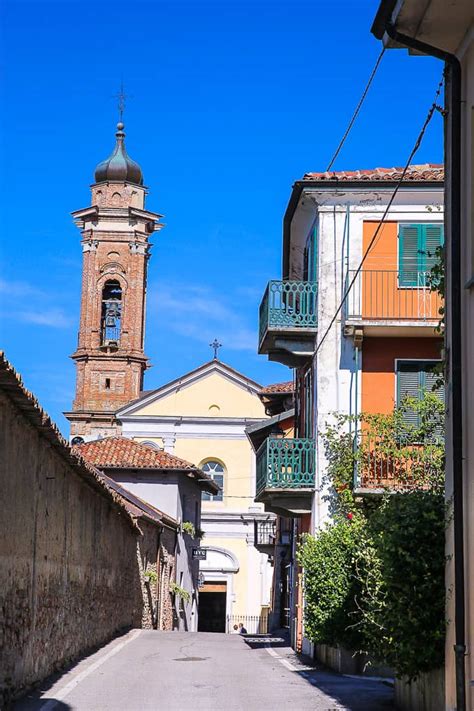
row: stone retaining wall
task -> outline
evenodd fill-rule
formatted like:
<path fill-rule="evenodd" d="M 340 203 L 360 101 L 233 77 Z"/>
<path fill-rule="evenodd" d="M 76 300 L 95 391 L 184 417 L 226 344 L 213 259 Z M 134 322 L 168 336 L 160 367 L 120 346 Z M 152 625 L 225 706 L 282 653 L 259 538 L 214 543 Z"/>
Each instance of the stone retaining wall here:
<path fill-rule="evenodd" d="M 143 603 L 137 557 L 138 529 L 118 498 L 107 489 L 87 466 L 71 455 L 71 451 L 33 397 L 22 386 L 18 378 L 16 386 L 10 372 L 2 371 L 0 382 L 0 489 L 2 496 L 0 523 L 0 705 L 20 692 L 87 650 L 106 641 L 121 629 L 141 626 Z"/>

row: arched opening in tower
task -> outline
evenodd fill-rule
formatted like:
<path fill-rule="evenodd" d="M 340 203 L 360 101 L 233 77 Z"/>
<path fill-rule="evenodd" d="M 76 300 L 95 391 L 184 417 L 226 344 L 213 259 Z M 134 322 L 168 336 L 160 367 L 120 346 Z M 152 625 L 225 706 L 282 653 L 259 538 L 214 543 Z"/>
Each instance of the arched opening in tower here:
<path fill-rule="evenodd" d="M 120 341 L 122 309 L 122 289 L 118 280 L 108 280 L 104 285 L 102 293 L 101 337 L 101 345 L 118 345 Z"/>

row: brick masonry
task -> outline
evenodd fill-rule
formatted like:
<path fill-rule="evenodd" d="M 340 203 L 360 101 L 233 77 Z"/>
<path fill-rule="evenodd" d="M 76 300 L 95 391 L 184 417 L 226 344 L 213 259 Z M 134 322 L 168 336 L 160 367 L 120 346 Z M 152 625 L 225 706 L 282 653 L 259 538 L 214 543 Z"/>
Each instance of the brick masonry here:
<path fill-rule="evenodd" d="M 80 320 L 77 349 L 72 356 L 76 363 L 76 391 L 72 412 L 65 413 L 71 423 L 71 434 L 88 437 L 105 436 L 121 433 L 113 415 L 115 411 L 138 396 L 143 387 L 144 370 L 149 366 L 144 350 L 147 268 L 150 247 L 149 236 L 163 226 L 158 221 L 160 216 L 145 209 L 145 188 L 124 182 L 107 182 L 93 185 L 91 207 L 72 213 L 82 234 L 83 263 Z M 116 342 L 104 339 L 102 304 L 104 286 L 110 281 L 118 282 L 121 290 L 121 311 L 120 332 Z"/>

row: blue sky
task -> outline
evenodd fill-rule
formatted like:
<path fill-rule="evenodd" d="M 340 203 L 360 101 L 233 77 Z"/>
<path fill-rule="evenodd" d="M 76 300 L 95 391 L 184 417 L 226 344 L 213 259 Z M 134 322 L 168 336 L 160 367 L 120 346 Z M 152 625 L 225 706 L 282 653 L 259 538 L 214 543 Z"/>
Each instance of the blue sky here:
<path fill-rule="evenodd" d="M 264 384 L 289 378 L 291 371 L 256 354 L 258 306 L 267 280 L 281 276 L 281 222 L 294 180 L 311 170 L 324 170 L 356 105 L 381 47 L 369 32 L 378 0 L 223 0 L 104 2 L 61 0 L 55 2 L 4 0 L 2 11 L 1 152 L 1 253 L 0 294 L 1 348 L 64 432 L 69 430 L 61 412 L 70 408 L 74 392 L 74 364 L 68 357 L 74 350 L 78 328 L 81 268 L 80 236 L 68 213 L 87 206 L 95 165 L 111 153 L 117 117 L 115 96 L 122 74 L 130 97 L 125 114 L 127 152 L 141 165 L 150 191 L 147 207 L 165 215 L 166 228 L 155 236 L 149 275 L 146 350 L 154 367 L 146 373 L 146 389 L 156 387 L 211 358 L 209 343 L 215 336 L 222 342 L 221 359 Z M 432 58 L 410 58 L 405 51 L 387 51 L 360 116 L 334 168 L 351 169 L 404 164 L 428 109 L 443 68 Z M 436 114 L 415 161 L 442 162 L 442 124 Z"/>

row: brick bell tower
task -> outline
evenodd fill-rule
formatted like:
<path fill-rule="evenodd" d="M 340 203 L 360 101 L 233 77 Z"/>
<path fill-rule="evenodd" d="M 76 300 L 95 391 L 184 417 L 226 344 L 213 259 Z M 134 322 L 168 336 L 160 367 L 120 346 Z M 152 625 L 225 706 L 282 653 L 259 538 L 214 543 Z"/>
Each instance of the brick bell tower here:
<path fill-rule="evenodd" d="M 149 240 L 152 233 L 161 229 L 160 215 L 145 210 L 146 191 L 140 166 L 127 155 L 124 142 L 124 123 L 118 122 L 115 148 L 110 157 L 98 165 L 95 171 L 95 181 L 91 188 L 91 206 L 71 213 L 81 232 L 83 257 L 81 309 L 77 349 L 72 356 L 77 368 L 76 391 L 72 411 L 64 414 L 71 423 L 71 440 L 78 437 L 88 440 L 120 433 L 114 414 L 116 410 L 139 396 L 147 363 L 144 347 L 147 264 L 151 245 Z"/>

